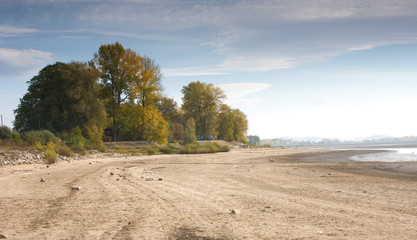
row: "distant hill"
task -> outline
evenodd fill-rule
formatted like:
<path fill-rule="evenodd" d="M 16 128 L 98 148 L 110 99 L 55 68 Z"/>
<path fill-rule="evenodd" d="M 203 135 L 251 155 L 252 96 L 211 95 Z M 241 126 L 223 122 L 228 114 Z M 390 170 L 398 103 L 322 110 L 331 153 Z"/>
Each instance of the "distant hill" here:
<path fill-rule="evenodd" d="M 275 147 L 286 147 L 309 146 L 329 146 L 349 144 L 363 144 L 396 143 L 400 143 L 417 142 L 417 136 L 413 136 L 395 137 L 384 135 L 375 135 L 369 137 L 359 138 L 352 140 L 343 140 L 326 138 L 314 137 L 282 137 L 271 139 L 265 139 L 261 140 L 260 145 L 267 145 Z"/>

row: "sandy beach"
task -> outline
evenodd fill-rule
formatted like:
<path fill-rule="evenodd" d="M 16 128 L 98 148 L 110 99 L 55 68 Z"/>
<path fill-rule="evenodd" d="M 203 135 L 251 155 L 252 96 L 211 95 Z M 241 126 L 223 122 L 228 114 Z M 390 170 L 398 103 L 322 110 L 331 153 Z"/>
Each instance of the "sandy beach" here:
<path fill-rule="evenodd" d="M 351 161 L 349 156 L 371 152 L 288 149 L 245 149 L 224 153 L 197 155 L 121 156 L 97 155 L 85 160 L 67 162 L 61 161 L 48 167 L 43 164 L 8 166 L 0 168 L 0 233 L 10 239 L 248 239 L 417 239 L 417 182 L 416 163 L 376 163 Z"/>

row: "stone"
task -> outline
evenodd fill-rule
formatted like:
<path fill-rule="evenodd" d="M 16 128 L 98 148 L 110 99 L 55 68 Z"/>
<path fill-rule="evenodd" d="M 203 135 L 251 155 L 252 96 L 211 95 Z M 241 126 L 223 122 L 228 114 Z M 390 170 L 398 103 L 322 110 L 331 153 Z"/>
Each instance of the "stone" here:
<path fill-rule="evenodd" d="M 42 178 L 41 177 L 40 182 L 44 182 L 46 181 Z"/>
<path fill-rule="evenodd" d="M 232 214 L 236 214 L 239 213 L 239 210 L 235 209 L 230 209 L 230 213 Z"/>
<path fill-rule="evenodd" d="M 1 234 L 0 235 L 0 239 L 6 239 L 7 237 L 5 235 Z"/>
<path fill-rule="evenodd" d="M 153 178 L 145 178 L 145 181 L 153 181 Z"/>
<path fill-rule="evenodd" d="M 115 174 L 112 172 L 110 172 L 110 175 L 113 176 Z"/>
<path fill-rule="evenodd" d="M 80 190 L 80 187 L 78 186 L 72 186 L 71 189 L 74 190 Z"/>
<path fill-rule="evenodd" d="M 163 179 L 162 178 L 158 178 L 158 181 L 162 181 Z"/>

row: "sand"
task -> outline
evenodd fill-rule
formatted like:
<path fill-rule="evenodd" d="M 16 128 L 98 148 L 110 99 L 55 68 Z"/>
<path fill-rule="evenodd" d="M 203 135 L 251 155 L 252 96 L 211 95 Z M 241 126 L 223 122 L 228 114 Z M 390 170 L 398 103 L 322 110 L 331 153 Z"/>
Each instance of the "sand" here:
<path fill-rule="evenodd" d="M 0 233 L 11 239 L 232 239 L 417 239 L 417 177 L 414 171 L 400 171 L 394 165 L 378 163 L 357 163 L 349 161 L 349 156 L 357 153 L 350 151 L 331 152 L 318 150 L 264 149 L 248 149 L 224 153 L 200 155 L 125 156 L 121 157 L 102 156 L 86 160 L 59 163 L 48 166 L 40 164 L 0 167 Z M 75 185 L 80 190 L 72 190 Z"/>

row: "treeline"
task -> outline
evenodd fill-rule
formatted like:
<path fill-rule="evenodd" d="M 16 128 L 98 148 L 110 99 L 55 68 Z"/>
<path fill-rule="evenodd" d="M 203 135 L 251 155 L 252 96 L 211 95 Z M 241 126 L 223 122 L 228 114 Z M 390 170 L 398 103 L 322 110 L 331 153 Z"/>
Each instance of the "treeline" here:
<path fill-rule="evenodd" d="M 192 82 L 183 88 L 182 106 L 178 106 L 174 100 L 164 96 L 161 83 L 162 73 L 159 65 L 149 57 L 141 56 L 132 50 L 124 48 L 121 44 L 117 42 L 113 44 L 102 45 L 91 61 L 85 62 L 56 63 L 45 67 L 28 82 L 29 86 L 27 92 L 20 101 L 15 113 L 14 129 L 21 133 L 26 133 L 33 130 L 48 130 L 64 139 L 69 138 L 75 134 L 81 135 L 91 144 L 95 146 L 101 145 L 103 141 L 129 141 L 144 140 L 157 143 L 178 142 L 193 142 L 196 138 L 207 139 L 217 138 L 232 141 L 246 141 L 246 135 L 248 124 L 245 114 L 237 109 L 233 109 L 222 102 L 226 97 L 223 91 L 214 85 L 200 82 Z"/>

